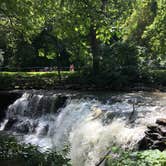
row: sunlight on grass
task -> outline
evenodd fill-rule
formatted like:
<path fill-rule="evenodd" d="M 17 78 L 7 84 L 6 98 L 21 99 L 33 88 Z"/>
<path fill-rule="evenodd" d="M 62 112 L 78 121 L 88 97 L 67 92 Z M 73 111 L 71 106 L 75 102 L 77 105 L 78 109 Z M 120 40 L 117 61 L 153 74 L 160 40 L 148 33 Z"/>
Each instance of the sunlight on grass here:
<path fill-rule="evenodd" d="M 58 72 L 56 71 L 54 72 L 0 72 L 0 89 L 19 89 L 17 88 L 24 89 L 42 89 L 49 88 L 53 89 L 55 86 L 55 85 L 59 84 L 59 81 L 65 81 L 66 80 L 73 75 L 74 75 L 78 72 L 62 71 L 61 74 L 61 80 L 59 78 Z"/>

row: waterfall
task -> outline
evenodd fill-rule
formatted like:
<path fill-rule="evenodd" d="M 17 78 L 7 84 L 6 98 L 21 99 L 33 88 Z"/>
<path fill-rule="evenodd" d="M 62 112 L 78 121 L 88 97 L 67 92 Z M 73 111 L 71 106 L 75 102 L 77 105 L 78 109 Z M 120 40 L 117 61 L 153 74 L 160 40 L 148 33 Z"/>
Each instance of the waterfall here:
<path fill-rule="evenodd" d="M 139 93 L 117 94 L 119 95 L 111 94 L 107 95 L 101 98 L 96 95 L 89 95 L 85 94 L 81 95 L 77 95 L 53 93 L 34 93 L 29 92 L 25 93 L 11 105 L 8 108 L 5 119 L 1 123 L 0 130 L 8 131 L 15 135 L 19 142 L 30 143 L 38 146 L 41 151 L 55 148 L 57 151 L 61 151 L 65 145 L 70 145 L 70 151 L 69 155 L 73 166 L 94 166 L 106 153 L 113 145 L 117 145 L 123 148 L 135 148 L 139 140 L 143 137 L 146 126 L 150 123 L 154 123 L 157 118 L 165 116 L 166 112 L 165 101 L 165 95 L 154 93 Z"/>

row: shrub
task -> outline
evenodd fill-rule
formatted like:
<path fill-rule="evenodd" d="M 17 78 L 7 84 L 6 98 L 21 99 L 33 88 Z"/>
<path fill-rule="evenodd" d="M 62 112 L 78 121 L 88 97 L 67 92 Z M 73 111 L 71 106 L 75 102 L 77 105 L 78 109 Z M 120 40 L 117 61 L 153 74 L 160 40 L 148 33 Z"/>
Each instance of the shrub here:
<path fill-rule="evenodd" d="M 38 147 L 30 145 L 31 144 L 18 144 L 14 138 L 10 137 L 2 136 L 4 137 L 0 137 L 0 165 L 8 165 L 13 162 L 18 166 L 60 166 L 64 165 L 65 166 L 70 166 L 69 159 L 65 157 L 66 153 L 66 151 L 65 151 L 62 153 L 61 154 L 54 151 L 53 152 L 49 151 L 42 153 L 38 150 Z"/>
<path fill-rule="evenodd" d="M 125 151 L 117 148 L 113 148 L 112 153 L 112 154 L 107 157 L 107 160 L 105 166 L 165 166 L 166 164 L 166 151 L 161 152 L 158 150 L 150 150 L 138 152 L 135 152 Z"/>

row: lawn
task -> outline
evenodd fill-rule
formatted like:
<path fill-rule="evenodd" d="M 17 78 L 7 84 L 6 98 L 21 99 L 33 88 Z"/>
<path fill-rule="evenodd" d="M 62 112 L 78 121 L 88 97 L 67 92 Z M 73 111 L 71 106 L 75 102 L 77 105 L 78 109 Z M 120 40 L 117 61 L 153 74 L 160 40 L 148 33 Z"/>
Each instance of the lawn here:
<path fill-rule="evenodd" d="M 62 72 L 61 73 L 61 81 L 60 81 L 58 76 L 58 72 L 0 72 L 0 90 L 20 89 L 54 89 L 54 86 L 58 84 L 60 84 L 60 82 L 65 81 L 69 77 L 75 73 L 68 71 L 64 71 Z"/>
<path fill-rule="evenodd" d="M 136 81 L 132 79 L 127 75 L 116 75 L 112 74 L 108 75 L 100 74 L 96 76 L 83 72 L 78 72 L 62 71 L 61 74 L 61 81 L 59 78 L 58 73 L 57 71 L 49 72 L 0 72 L 0 90 L 22 89 L 46 89 L 50 90 L 59 88 L 63 88 L 64 85 L 70 87 L 71 85 L 72 89 L 81 89 L 81 87 L 91 87 L 103 89 L 106 87 L 109 87 L 109 89 L 114 90 L 118 88 L 119 90 L 124 88 L 125 87 L 132 87 L 136 84 L 140 83 L 145 86 L 150 87 L 156 87 L 162 86 L 160 87 L 166 86 L 166 70 L 148 70 L 145 72 L 141 73 L 137 80 Z"/>

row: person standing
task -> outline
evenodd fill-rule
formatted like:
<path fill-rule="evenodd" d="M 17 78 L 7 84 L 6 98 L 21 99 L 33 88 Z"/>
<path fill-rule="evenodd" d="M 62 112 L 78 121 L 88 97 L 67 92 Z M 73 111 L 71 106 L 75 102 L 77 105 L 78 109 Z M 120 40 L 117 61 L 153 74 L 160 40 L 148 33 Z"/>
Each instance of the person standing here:
<path fill-rule="evenodd" d="M 70 66 L 70 71 L 74 72 L 74 65 L 72 63 Z"/>

